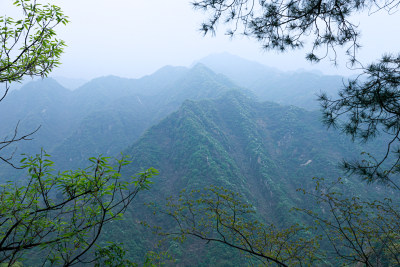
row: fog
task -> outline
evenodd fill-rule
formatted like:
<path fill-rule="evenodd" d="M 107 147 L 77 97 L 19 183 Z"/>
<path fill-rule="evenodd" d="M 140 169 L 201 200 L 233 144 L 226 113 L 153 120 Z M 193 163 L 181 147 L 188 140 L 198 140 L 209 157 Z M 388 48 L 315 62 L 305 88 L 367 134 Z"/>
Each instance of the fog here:
<path fill-rule="evenodd" d="M 227 52 L 283 70 L 311 69 L 317 69 L 326 74 L 332 74 L 351 75 L 356 73 L 346 68 L 346 59 L 340 50 L 339 66 L 335 67 L 329 59 L 317 64 L 311 64 L 305 60 L 305 50 L 287 52 L 283 54 L 271 51 L 263 51 L 255 40 L 249 39 L 240 35 L 232 39 L 225 35 L 222 26 L 215 37 L 209 36 L 204 37 L 198 30 L 201 22 L 207 17 L 201 12 L 193 10 L 189 0 L 151 0 L 143 1 L 122 0 L 108 1 L 104 0 L 66 1 L 57 0 L 51 2 L 60 6 L 69 17 L 71 22 L 66 26 L 60 26 L 57 30 L 59 37 L 66 41 L 68 46 L 62 58 L 62 65 L 51 75 L 73 78 L 89 79 L 106 75 L 114 75 L 132 78 L 137 78 L 150 73 L 165 65 L 171 65 L 190 66 L 194 61 L 213 53 Z M 359 54 L 359 59 L 365 64 L 371 62 L 386 52 L 397 52 L 399 37 L 397 26 L 400 21 L 399 13 L 389 15 L 383 11 L 373 15 L 363 14 L 353 19 L 354 24 L 359 24 L 362 33 L 361 40 L 362 48 Z M 9 5 L 3 1 L 0 5 L 1 14 L 14 14 Z"/>

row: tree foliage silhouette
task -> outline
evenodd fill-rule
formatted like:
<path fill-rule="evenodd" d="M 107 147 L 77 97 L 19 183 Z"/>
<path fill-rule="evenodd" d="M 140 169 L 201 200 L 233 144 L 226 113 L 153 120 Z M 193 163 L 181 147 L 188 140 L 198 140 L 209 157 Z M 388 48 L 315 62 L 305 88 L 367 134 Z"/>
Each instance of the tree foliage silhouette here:
<path fill-rule="evenodd" d="M 260 42 L 264 49 L 283 51 L 303 48 L 307 41 L 311 42 L 311 50 L 306 53 L 306 59 L 312 62 L 318 62 L 328 57 L 336 65 L 338 48 L 344 48 L 350 65 L 362 71 L 359 76 L 344 83 L 335 99 L 322 93 L 319 97 L 323 113 L 323 123 L 329 127 L 338 128 L 355 140 L 366 142 L 380 135 L 388 138 L 386 152 L 382 155 L 364 152 L 361 160 L 343 161 L 342 166 L 349 174 L 356 174 L 369 183 L 379 182 L 390 191 L 399 192 L 400 188 L 398 181 L 400 172 L 400 89 L 400 56 L 388 53 L 377 61 L 366 66 L 358 61 L 357 54 L 360 47 L 359 39 L 360 33 L 359 26 L 351 22 L 351 15 L 368 11 L 369 13 L 382 12 L 395 13 L 398 9 L 400 1 L 392 0 L 377 1 L 355 0 L 317 0 L 305 1 L 283 0 L 194 0 L 193 7 L 206 13 L 208 18 L 201 26 L 200 30 L 205 34 L 216 33 L 217 27 L 221 24 L 228 27 L 227 35 L 243 34 Z M 318 180 L 315 192 L 309 192 L 328 215 L 308 210 L 301 210 L 316 220 L 331 244 L 337 256 L 346 264 L 357 264 L 362 263 L 368 266 L 384 264 L 391 265 L 399 265 L 399 207 L 390 199 L 369 201 L 362 200 L 356 197 L 348 198 L 329 187 L 323 187 Z M 252 251 L 247 252 L 254 255 Z"/>
<path fill-rule="evenodd" d="M 23 168 L 27 169 L 29 174 L 28 179 L 20 185 L 14 182 L 10 182 L 0 185 L 0 262 L 6 262 L 12 264 L 34 252 L 41 256 L 36 260 L 45 264 L 69 266 L 79 263 L 94 263 L 100 260 L 107 263 L 106 257 L 114 257 L 115 251 L 120 253 L 121 249 L 114 243 L 104 248 L 96 246 L 96 242 L 99 238 L 105 224 L 121 218 L 123 213 L 141 190 L 149 189 L 150 178 L 157 174 L 157 170 L 151 168 L 129 179 L 122 179 L 120 174 L 121 168 L 129 163 L 125 157 L 117 161 L 116 167 L 112 167 L 104 157 L 90 158 L 91 166 L 83 170 L 71 171 L 55 174 L 52 168 L 53 164 L 48 155 L 43 152 L 41 154 L 23 159 Z M 99 256 L 90 258 L 92 253 Z M 126 262 L 124 258 L 119 261 Z"/>
<path fill-rule="evenodd" d="M 349 80 L 339 92 L 339 98 L 335 99 L 324 94 L 320 96 L 325 125 L 338 127 L 355 139 L 365 141 L 369 140 L 381 133 L 387 134 L 391 137 L 387 147 L 387 153 L 382 156 L 367 154 L 367 158 L 359 161 L 343 163 L 343 167 L 350 173 L 361 175 L 363 179 L 369 182 L 379 181 L 399 189 L 399 185 L 390 177 L 395 177 L 400 173 L 399 130 L 398 102 L 400 101 L 399 86 L 399 74 L 400 70 L 399 57 L 392 54 L 385 55 L 378 61 L 367 66 L 363 66 L 357 59 L 357 53 L 360 47 L 359 39 L 360 33 L 359 26 L 351 22 L 351 16 L 363 12 L 375 13 L 380 12 L 395 13 L 398 9 L 400 1 L 385 0 L 381 1 L 353 0 L 319 0 L 305 1 L 283 0 L 196 0 L 192 3 L 194 8 L 205 12 L 209 18 L 202 24 L 200 30 L 205 34 L 214 33 L 220 23 L 229 27 L 228 34 L 232 36 L 241 33 L 260 42 L 264 49 L 283 51 L 290 49 L 301 49 L 308 40 L 312 45 L 311 51 L 307 52 L 306 59 L 315 63 L 327 57 L 335 63 L 337 59 L 337 47 L 345 48 L 346 54 L 352 66 L 357 65 L 357 69 L 362 69 L 362 73 L 357 79 Z"/>
<path fill-rule="evenodd" d="M 4 99 L 9 91 L 11 83 L 19 82 L 28 76 L 32 77 L 36 76 L 45 77 L 56 67 L 60 65 L 60 57 L 65 46 L 64 41 L 57 39 L 55 28 L 59 25 L 66 25 L 68 22 L 68 17 L 64 15 L 62 11 L 58 6 L 52 5 L 43 5 L 34 0 L 16 0 L 12 5 L 21 11 L 21 17 L 16 19 L 8 16 L 0 16 L 0 85 L 2 85 L 0 96 L 0 102 Z M 14 143 L 31 139 L 33 134 L 39 130 L 40 126 L 31 132 L 22 134 L 18 132 L 19 123 L 17 123 L 13 134 L 9 137 L 4 138 L 0 143 L 0 152 Z M 7 163 L 16 168 L 18 167 L 12 162 L 14 152 L 6 155 L 0 155 L 0 160 Z"/>
<path fill-rule="evenodd" d="M 57 173 L 52 169 L 53 163 L 43 150 L 40 154 L 22 159 L 19 166 L 12 161 L 13 153 L 6 155 L 0 155 L 0 160 L 16 168 L 26 169 L 28 177 L 19 181 L 7 182 L 0 185 L 0 262 L 8 266 L 16 266 L 26 258 L 34 258 L 33 264 L 70 266 L 76 264 L 89 263 L 96 266 L 117 266 L 134 265 L 124 257 L 124 252 L 118 244 L 112 243 L 102 248 L 96 244 L 102 232 L 104 225 L 120 218 L 124 212 L 139 192 L 149 188 L 151 177 L 158 173 L 155 169 L 150 168 L 129 179 L 122 179 L 120 173 L 122 167 L 128 163 L 125 157 L 117 161 L 115 168 L 104 157 L 90 158 L 91 164 L 87 169 Z M 45 77 L 60 64 L 60 57 L 65 46 L 64 41 L 57 39 L 55 28 L 59 25 L 68 23 L 68 18 L 57 5 L 43 5 L 35 0 L 16 0 L 12 4 L 21 11 L 21 18 L 15 19 L 8 16 L 0 16 L 0 84 L 4 85 L 0 97 L 0 103 L 6 97 L 12 83 L 19 82 L 25 78 L 34 76 Z M 17 142 L 31 139 L 40 127 L 27 134 L 18 134 L 18 122 L 13 134 L 0 141 L 0 152 L 5 152 L 6 148 Z"/>

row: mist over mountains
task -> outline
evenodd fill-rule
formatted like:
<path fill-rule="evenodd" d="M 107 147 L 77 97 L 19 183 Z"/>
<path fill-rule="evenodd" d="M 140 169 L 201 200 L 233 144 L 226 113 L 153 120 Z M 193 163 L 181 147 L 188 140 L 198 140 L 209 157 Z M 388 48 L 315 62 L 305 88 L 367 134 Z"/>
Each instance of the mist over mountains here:
<path fill-rule="evenodd" d="M 308 71 L 285 72 L 263 65 L 259 63 L 246 60 L 228 53 L 212 55 L 199 60 L 198 62 L 204 64 L 216 73 L 223 74 L 237 84 L 252 91 L 257 97 L 259 101 L 271 101 L 285 105 L 293 105 L 304 108 L 308 110 L 315 110 L 319 109 L 319 105 L 317 101 L 318 96 L 321 92 L 325 92 L 329 95 L 334 96 L 347 80 L 346 77 L 325 75 L 317 71 L 312 72 Z"/>
<path fill-rule="evenodd" d="M 255 96 L 260 100 L 276 100 L 273 95 L 280 94 L 285 94 L 285 86 L 278 90 L 268 82 L 263 83 L 269 88 L 256 89 L 250 85 L 268 76 L 275 77 L 274 82 L 279 84 L 279 77 L 285 77 L 284 74 L 270 68 L 223 53 L 212 61 L 210 57 L 199 61 L 205 64 L 197 64 L 190 68 L 169 66 L 162 68 L 153 74 L 139 79 L 126 79 L 113 76 L 97 78 L 72 91 L 68 90 L 52 79 L 39 80 L 29 83 L 19 90 L 11 92 L 0 107 L 3 122 L 5 126 L 0 131 L 4 135 L 12 133 L 16 122 L 20 121 L 19 129 L 20 133 L 24 133 L 35 130 L 40 124 L 41 128 L 32 141 L 21 144 L 19 150 L 28 153 L 34 153 L 43 147 L 67 168 L 76 166 L 90 156 L 94 154 L 114 155 L 135 141 L 147 128 L 177 109 L 186 99 L 196 100 L 217 97 L 229 90 L 236 89 Z M 305 103 L 314 102 L 315 94 L 320 89 L 319 84 L 312 84 L 308 87 L 296 87 L 297 93 L 291 99 L 281 100 L 284 104 L 292 104 L 297 101 L 298 107 Z M 307 73 L 299 73 L 294 75 L 306 84 L 310 77 L 321 80 L 323 76 Z M 225 69 L 224 75 L 214 73 L 207 65 L 217 71 Z M 233 80 L 238 80 L 239 85 L 234 84 Z M 317 107 L 316 103 L 307 107 Z M 220 67 L 216 66 L 216 62 L 220 62 Z M 236 73 L 229 70 L 237 70 L 240 72 Z M 287 89 L 294 86 L 287 85 Z M 296 95 L 302 95 L 298 99 Z"/>
<path fill-rule="evenodd" d="M 227 54 L 209 56 L 200 60 L 190 68 L 167 66 L 150 75 L 137 79 L 129 79 L 111 76 L 94 79 L 73 90 L 68 89 L 53 79 L 34 81 L 10 93 L 0 105 L 1 136 L 12 136 L 18 123 L 18 134 L 28 133 L 41 126 L 30 141 L 19 142 L 16 147 L 10 147 L 8 152 L 12 153 L 16 148 L 15 161 L 20 158 L 19 153 L 38 154 L 43 147 L 52 156 L 58 170 L 85 168 L 89 157 L 101 155 L 114 157 L 121 152 L 130 155 L 133 163 L 124 170 L 124 174 L 131 175 L 145 168 L 156 167 L 160 172 L 149 194 L 142 195 L 138 203 L 153 201 L 161 203 L 170 195 L 177 195 L 182 188 L 188 190 L 213 185 L 223 186 L 242 194 L 248 202 L 254 205 L 258 214 L 269 222 L 284 226 L 294 221 L 304 221 L 288 211 L 293 207 L 310 207 L 295 190 L 301 187 L 309 190 L 313 185 L 312 177 L 318 176 L 333 180 L 343 175 L 337 164 L 344 158 L 356 158 L 363 150 L 385 151 L 380 140 L 363 145 L 356 144 L 338 131 L 328 130 L 321 124 L 316 94 L 322 90 L 333 96 L 343 83 L 343 78 L 338 76 L 327 76 L 319 73 L 301 72 L 286 73 Z M 127 256 L 140 261 L 139 251 L 143 252 L 153 246 L 148 233 L 141 233 L 135 222 L 148 213 L 143 206 L 136 204 L 127 214 L 127 219 L 106 230 L 108 238 L 119 236 L 119 231 L 125 231 L 119 238 L 130 248 Z M 222 250 L 200 251 L 180 254 L 181 265 L 211 265 L 214 258 L 220 266 L 227 264 L 232 252 L 226 251 L 224 261 L 217 260 Z M 372 192 L 356 179 L 346 178 L 347 193 L 366 196 Z M 3 165 L 0 171 L 2 180 L 19 179 L 24 173 Z M 170 243 L 178 250 L 185 251 L 183 246 Z"/>

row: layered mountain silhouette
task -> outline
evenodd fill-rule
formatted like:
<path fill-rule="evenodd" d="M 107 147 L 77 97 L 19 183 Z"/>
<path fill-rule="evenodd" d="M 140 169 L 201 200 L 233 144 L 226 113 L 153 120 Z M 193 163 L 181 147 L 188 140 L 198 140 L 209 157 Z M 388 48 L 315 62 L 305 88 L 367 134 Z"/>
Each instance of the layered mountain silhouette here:
<path fill-rule="evenodd" d="M 347 80 L 346 78 L 340 76 L 324 75 L 318 72 L 306 71 L 286 72 L 273 68 L 226 53 L 211 55 L 197 61 L 205 65 L 215 72 L 226 76 L 237 84 L 250 90 L 257 96 L 260 101 L 271 101 L 285 105 L 293 105 L 304 108 L 308 110 L 319 110 L 319 103 L 316 101 L 321 93 L 325 92 L 329 95 L 334 96 Z"/>
<path fill-rule="evenodd" d="M 177 109 L 187 99 L 201 99 L 217 97 L 227 91 L 238 87 L 225 77 L 214 73 L 203 65 L 199 64 L 190 69 L 167 66 L 151 75 L 138 79 L 126 79 L 113 76 L 97 78 L 73 91 L 68 90 L 52 79 L 41 80 L 29 83 L 20 90 L 11 92 L 0 105 L 1 121 L 8 127 L 3 127 L 0 131 L 1 136 L 9 136 L 13 134 L 19 120 L 18 133 L 23 134 L 33 131 L 40 126 L 32 141 L 18 143 L 18 149 L 16 153 L 16 160 L 19 153 L 33 154 L 38 153 L 42 147 L 54 156 L 54 160 L 58 162 L 58 166 L 63 169 L 83 167 L 89 157 L 101 154 L 109 156 L 114 156 L 136 140 L 146 129 Z M 15 147 L 10 147 L 8 152 L 12 153 Z M 15 172 L 5 167 L 11 173 Z"/>
<path fill-rule="evenodd" d="M 31 132 L 40 126 L 31 141 L 20 142 L 6 152 L 14 155 L 16 161 L 20 158 L 19 153 L 34 154 L 39 153 L 42 147 L 53 156 L 57 170 L 85 168 L 89 157 L 101 155 L 114 157 L 121 151 L 131 156 L 132 164 L 124 168 L 124 175 L 128 177 L 146 168 L 155 167 L 160 172 L 149 192 L 143 192 L 127 212 L 124 221 L 112 223 L 105 230 L 104 238 L 123 242 L 128 249 L 127 257 L 139 262 L 146 251 L 153 249 L 156 238 L 137 224 L 142 220 L 157 222 L 165 219 L 151 217 L 151 211 L 142 203 L 151 201 L 162 207 L 167 197 L 176 195 L 182 190 L 200 189 L 210 185 L 222 186 L 243 195 L 246 201 L 254 206 L 261 220 L 283 227 L 294 222 L 304 222 L 308 219 L 289 211 L 294 207 L 319 208 L 295 191 L 299 188 L 312 189 L 314 185 L 312 177 L 322 177 L 332 181 L 342 175 L 346 185 L 343 192 L 352 196 L 366 195 L 371 196 L 381 195 L 390 196 L 391 192 L 381 192 L 373 187 L 367 187 L 356 178 L 345 177 L 337 165 L 344 158 L 348 159 L 357 158 L 362 151 L 383 152 L 384 146 L 381 140 L 362 145 L 353 143 L 339 132 L 327 129 L 320 123 L 320 112 L 310 110 L 318 108 L 315 94 L 321 90 L 334 94 L 343 81 L 341 77 L 302 72 L 286 73 L 229 55 L 225 54 L 203 59 L 191 68 L 167 66 L 148 76 L 138 79 L 128 79 L 112 76 L 97 78 L 72 91 L 63 87 L 53 79 L 48 79 L 32 82 L 10 93 L 0 104 L 0 137 L 13 136 L 18 123 L 18 136 Z M 236 252 L 223 247 L 204 247 L 204 243 L 194 242 L 184 245 L 171 241 L 167 246 L 179 260 L 179 265 L 233 265 L 242 263 Z M 24 170 L 18 171 L 6 165 L 0 167 L 1 181 L 24 177 Z"/>

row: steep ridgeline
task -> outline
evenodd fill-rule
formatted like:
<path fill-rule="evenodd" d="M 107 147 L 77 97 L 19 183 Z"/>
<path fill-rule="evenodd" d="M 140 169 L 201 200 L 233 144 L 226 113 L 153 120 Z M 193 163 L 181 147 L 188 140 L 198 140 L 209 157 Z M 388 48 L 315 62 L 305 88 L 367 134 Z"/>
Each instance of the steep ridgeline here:
<path fill-rule="evenodd" d="M 148 78 L 140 83 L 139 89 L 133 90 L 129 83 L 121 85 L 114 81 L 95 81 L 94 85 L 88 84 L 79 91 L 80 95 L 77 99 L 84 108 L 94 110 L 82 119 L 76 130 L 63 141 L 54 151 L 57 162 L 61 162 L 63 168 L 72 168 L 76 166 L 82 166 L 87 162 L 87 158 L 101 154 L 109 156 L 114 156 L 138 139 L 146 129 L 177 109 L 187 99 L 202 99 L 219 97 L 228 90 L 238 87 L 221 75 L 217 75 L 202 65 L 197 65 L 189 70 L 180 67 L 179 77 L 172 79 L 167 77 L 169 72 L 177 71 L 172 68 L 164 69 L 153 75 L 152 79 Z M 96 103 L 91 103 L 92 107 L 87 107 L 82 99 L 88 99 L 97 95 Z M 119 97 L 114 95 L 114 87 L 122 91 Z"/>
<path fill-rule="evenodd" d="M 33 154 L 39 153 L 42 146 L 56 161 L 58 169 L 66 169 L 86 166 L 88 157 L 101 155 L 114 156 L 133 142 L 149 127 L 173 111 L 177 110 L 185 99 L 200 99 L 217 97 L 229 90 L 238 87 L 221 75 L 217 75 L 199 63 L 191 69 L 181 67 L 165 67 L 153 74 L 139 79 L 126 79 L 113 76 L 98 78 L 73 91 L 66 89 L 51 79 L 36 81 L 28 84 L 21 89 L 10 93 L 0 105 L 0 120 L 4 126 L 0 130 L 1 137 L 12 135 L 16 124 L 20 120 L 19 133 L 27 133 L 41 126 L 40 130 L 35 134 L 33 141 L 19 143 L 16 158 L 20 153 Z M 0 172 L 4 176 L 16 172 L 4 165 Z M 10 147 L 10 154 L 15 149 Z"/>
<path fill-rule="evenodd" d="M 316 110 L 320 107 L 316 100 L 319 93 L 325 92 L 329 95 L 336 95 L 337 91 L 343 86 L 343 82 L 347 79 L 340 76 L 324 75 L 318 72 L 309 72 L 305 71 L 291 72 L 285 72 L 251 61 L 226 53 L 211 55 L 198 61 L 213 70 L 214 72 L 223 74 L 240 86 L 242 86 L 250 90 L 262 101 L 271 101 L 286 105 L 293 105 L 310 110 Z"/>
<path fill-rule="evenodd" d="M 336 180 L 341 174 L 337 167 L 339 161 L 344 157 L 350 158 L 359 155 L 362 149 L 337 132 L 328 131 L 320 124 L 318 112 L 311 112 L 292 106 L 282 106 L 272 103 L 258 103 L 237 91 L 232 91 L 217 100 L 185 101 L 181 108 L 158 124 L 152 127 L 133 145 L 124 153 L 131 155 L 133 162 L 127 174 L 132 174 L 144 168 L 154 167 L 161 171 L 150 191 L 143 199 L 147 202 L 155 202 L 160 205 L 166 197 L 177 196 L 180 190 L 201 189 L 210 185 L 222 186 L 240 193 L 257 208 L 257 212 L 263 219 L 281 226 L 303 220 L 300 215 L 288 211 L 294 206 L 301 207 L 308 206 L 302 195 L 295 190 L 299 188 L 311 189 L 315 185 L 311 179 L 316 176 Z M 189 253 L 187 248 L 181 248 L 180 260 L 188 265 L 200 262 L 205 265 L 214 264 L 210 259 L 229 258 L 229 254 L 220 255 L 220 250 L 213 251 L 208 247 L 204 252 L 194 249 L 195 253 Z M 363 194 L 367 192 L 358 180 L 346 180 L 348 193 Z M 145 219 L 149 219 L 144 207 L 136 206 L 131 213 L 136 215 L 123 222 L 128 224 L 137 219 L 137 214 L 144 213 Z M 130 240 L 131 236 L 125 231 L 127 245 L 135 241 Z M 134 252 L 135 246 L 129 249 Z M 204 258 L 202 253 L 209 255 Z"/>

